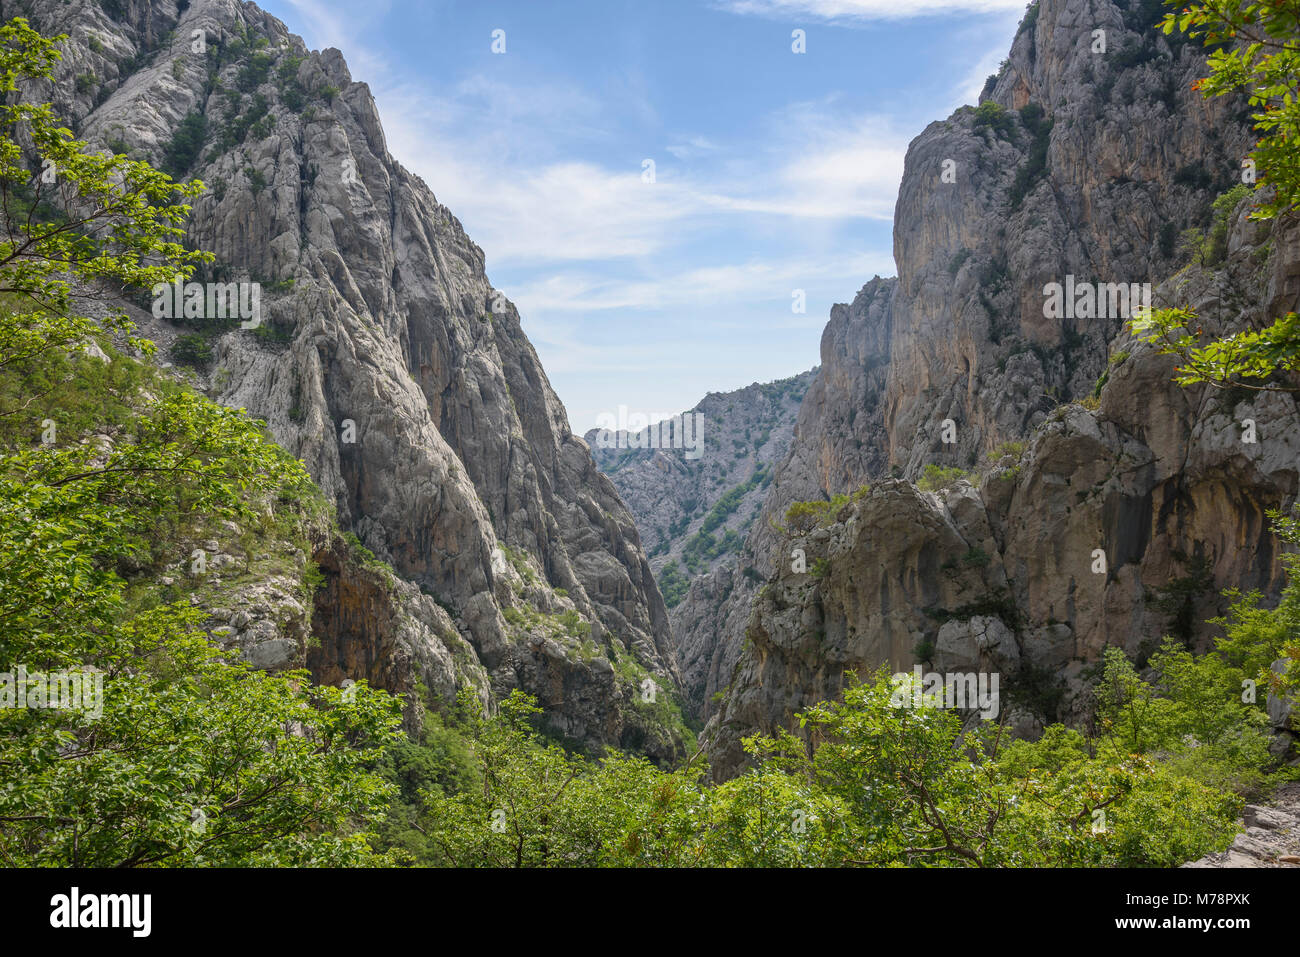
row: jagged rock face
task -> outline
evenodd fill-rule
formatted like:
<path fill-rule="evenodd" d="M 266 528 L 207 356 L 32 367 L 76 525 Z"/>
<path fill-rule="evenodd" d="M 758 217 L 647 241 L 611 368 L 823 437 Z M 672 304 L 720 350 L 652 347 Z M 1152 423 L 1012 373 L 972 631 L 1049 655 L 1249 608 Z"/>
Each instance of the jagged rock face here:
<path fill-rule="evenodd" d="M 969 487 L 949 507 L 902 481 L 886 480 L 861 499 L 842 508 L 834 523 L 788 540 L 789 547 L 803 549 L 806 559 L 804 571 L 784 562 L 757 596 L 742 655 L 720 718 L 723 732 L 747 715 L 764 716 L 758 727 L 790 726 L 796 711 L 840 695 L 846 669 L 865 675 L 883 661 L 912 662 L 914 647 L 937 630 L 933 615 L 964 606 L 1005 584 L 1000 567 L 952 560 L 969 551 L 968 539 L 990 541 L 991 532 L 977 497 Z M 730 767 L 740 760 L 739 750 L 719 746 L 725 734 L 715 737 L 711 755 L 717 765 Z M 958 525 L 957 515 L 971 522 Z"/>
<path fill-rule="evenodd" d="M 644 547 L 657 574 L 669 561 L 683 566 L 696 575 L 730 560 L 737 549 L 724 547 L 687 549 L 687 544 L 703 532 L 720 540 L 733 535 L 743 540 L 755 521 L 770 481 L 767 474 L 782 462 L 790 446 L 796 417 L 816 370 L 793 377 L 725 393 L 711 393 L 683 415 L 701 426 L 699 442 L 691 429 L 673 446 L 675 423 L 634 432 L 593 429 L 584 436 L 602 470 L 609 476 L 636 521 Z M 720 511 L 704 527 L 715 505 L 729 495 Z"/>
<path fill-rule="evenodd" d="M 836 495 L 859 485 L 861 475 L 876 474 L 884 465 L 885 436 L 880 413 L 884 389 L 890 337 L 890 304 L 896 280 L 876 278 L 863 287 L 850 305 L 836 304 L 821 339 L 821 363 L 800 406 L 791 444 L 763 501 L 762 509 L 737 559 L 694 579 L 684 600 L 672 610 L 672 619 L 686 699 L 693 714 L 702 719 L 711 715 L 715 697 L 727 688 L 756 588 L 774 572 L 771 551 L 778 537 L 773 529 L 792 502 L 823 497 L 823 488 Z"/>
<path fill-rule="evenodd" d="M 487 699 L 488 677 L 469 643 L 461 636 L 449 614 L 412 584 L 392 578 L 384 569 L 364 567 L 353 560 L 345 543 L 331 535 L 316 548 L 313 558 L 326 581 L 315 593 L 311 629 L 315 641 L 305 660 L 317 681 L 338 685 L 349 679 L 367 681 L 370 685 L 408 696 L 408 722 L 415 726 L 421 719 L 421 696 L 415 693 L 421 682 L 433 700 L 445 705 L 455 700 L 458 689 L 467 686 L 478 689 L 482 699 Z"/>
<path fill-rule="evenodd" d="M 874 322 L 855 327 L 824 361 L 763 515 L 741 556 L 771 578 L 766 592 L 721 570 L 695 584 L 677 617 L 687 688 L 728 693 L 723 703 L 699 699 L 715 773 L 724 778 L 743 764 L 738 739 L 754 730 L 789 726 L 793 713 L 839 690 L 844 670 L 910 669 L 920 647 L 935 660 L 1000 668 L 1023 733 L 1042 720 L 1085 718 L 1084 669 L 1110 643 L 1140 655 L 1171 631 L 1202 645 L 1210 632 L 1203 620 L 1225 610 L 1218 591 L 1231 586 L 1277 593 L 1282 574 L 1265 512 L 1295 501 L 1300 423 L 1293 399 L 1183 389 L 1170 382 L 1174 362 L 1129 339 L 1123 316 L 1070 320 L 1046 316 L 1044 286 L 1054 281 L 1153 283 L 1155 304 L 1193 304 L 1208 324 L 1237 328 L 1292 308 L 1300 297 L 1300 253 L 1295 222 L 1264 228 L 1235 213 L 1227 262 L 1219 269 L 1180 268 L 1189 258 L 1175 241 L 1184 227 L 1207 227 L 1213 196 L 1233 184 L 1251 137 L 1240 101 L 1202 99 L 1188 87 L 1206 69 L 1200 51 L 1147 29 L 1159 13 L 1152 4 L 1044 0 L 1025 22 L 1003 71 L 986 86 L 982 115 L 967 107 L 923 132 L 909 149 L 895 220 L 896 283 Z M 769 525 L 793 500 L 826 499 L 889 473 L 915 479 L 927 463 L 985 470 L 981 481 L 938 500 L 883 486 L 899 515 L 869 517 L 905 532 L 875 539 L 863 514 L 878 494 L 853 506 L 806 555 L 830 563 L 820 580 L 791 572 L 791 548 Z M 877 440 L 871 455 L 833 453 L 859 434 Z M 1088 395 L 1104 373 L 1099 409 L 1054 405 Z M 991 463 L 986 457 L 1008 441 L 1026 448 Z M 985 642 L 991 618 L 1015 637 Z M 1243 443 L 1243 420 L 1254 419 L 1260 442 Z M 1098 29 L 1106 31 L 1107 54 L 1091 52 Z M 956 426 L 956 442 L 943 442 L 945 420 Z M 1098 548 L 1106 557 L 1105 573 L 1093 572 Z M 826 389 L 834 377 L 858 387 Z"/>
<path fill-rule="evenodd" d="M 809 384 L 817 380 L 815 370 L 791 378 L 730 392 L 711 394 L 685 415 L 701 417 L 703 441 L 698 458 L 690 458 L 687 448 L 650 448 L 648 429 L 629 437 L 628 432 L 592 430 L 584 437 L 635 517 L 654 570 L 670 577 L 662 579 L 674 636 L 682 637 L 677 649 L 685 709 L 698 720 L 706 716 L 705 702 L 720 687 L 715 679 L 722 663 L 714 660 L 715 642 L 712 627 L 700 628 L 701 607 L 713 614 L 738 581 L 744 596 L 752 593 L 747 587 L 764 577 L 750 565 L 751 547 L 737 566 L 737 542 L 742 547 L 761 522 L 765 503 L 771 500 L 772 476 L 790 449 L 797 415 L 807 415 Z M 687 575 L 693 583 L 684 599 L 674 588 Z M 823 355 L 838 363 L 839 351 L 823 344 Z M 664 442 L 662 429 L 654 441 Z"/>
<path fill-rule="evenodd" d="M 1009 59 L 980 107 L 995 114 L 987 125 L 971 107 L 930 125 L 909 147 L 895 215 L 894 244 L 899 276 L 893 308 L 886 421 L 889 460 L 913 477 L 927 461 L 969 467 L 1002 442 L 1021 439 L 1046 418 L 1055 400 L 1085 395 L 1105 368 L 1108 345 L 1122 329 L 1123 317 L 1059 319 L 1044 316 L 1044 285 L 1072 276 L 1091 283 L 1158 283 L 1177 268 L 1175 234 L 1202 221 L 1213 195 L 1238 181 L 1241 160 L 1251 143 L 1243 102 L 1229 98 L 1207 101 L 1189 87 L 1205 71 L 1198 45 L 1171 40 L 1150 26 L 1164 16 L 1163 5 L 1105 0 L 1042 0 L 1013 43 Z M 957 442 L 941 441 L 945 418 L 957 423 Z M 1098 31 L 1104 31 L 1105 53 L 1095 52 Z"/>
<path fill-rule="evenodd" d="M 795 713 L 840 692 L 846 671 L 866 674 L 883 664 L 903 671 L 922 661 L 944 671 L 996 671 L 1017 732 L 1030 735 L 1047 720 L 1084 721 L 1090 714 L 1084 668 L 1112 644 L 1137 657 L 1155 650 L 1164 634 L 1203 645 L 1210 631 L 1202 622 L 1226 612 L 1225 587 L 1276 595 L 1283 583 L 1278 544 L 1270 532 L 1268 513 L 1293 503 L 1300 484 L 1300 405 L 1286 392 L 1229 394 L 1207 387 L 1184 389 L 1172 384 L 1174 361 L 1146 344 L 1122 339 L 1115 344 L 1128 354 L 1111 368 L 1095 411 L 1078 404 L 1062 405 L 1038 428 L 1021 456 L 1007 455 L 982 476 L 977 488 L 962 479 L 940 494 L 920 494 L 911 483 L 886 480 L 840 510 L 824 528 L 777 543 L 782 552 L 803 548 L 809 574 L 781 564 L 752 607 L 726 700 L 706 730 L 716 774 L 724 777 L 745 764 L 739 738 L 757 729 L 791 728 Z M 1269 231 L 1247 221 L 1245 202 L 1237 211 L 1228 261 L 1217 274 L 1188 268 L 1159 291 L 1190 305 L 1210 322 L 1227 286 L 1255 290 L 1244 313 L 1225 316 L 1224 328 L 1261 321 L 1282 290 L 1292 289 L 1296 263 L 1277 254 L 1293 249 L 1300 222 L 1282 222 Z"/>
<path fill-rule="evenodd" d="M 262 330 L 225 332 L 217 342 L 209 383 L 212 396 L 266 420 L 275 439 L 302 461 L 338 508 L 341 522 L 402 576 L 451 610 L 498 695 L 543 673 L 561 673 L 567 690 L 600 687 L 600 694 L 552 694 L 544 701 L 557 728 L 584 744 L 616 743 L 622 738 L 635 688 L 613 687 L 577 655 L 560 662 L 539 652 L 529 626 L 508 623 L 502 613 L 522 600 L 501 571 L 499 541 L 525 552 L 546 587 L 564 596 L 538 600 L 578 613 L 600 645 L 616 641 L 671 689 L 678 684 L 667 616 L 632 520 L 581 438 L 573 435 L 512 305 L 490 287 L 481 251 L 424 184 L 389 156 L 373 99 L 365 83 L 354 83 L 338 50 L 312 53 L 277 20 L 239 0 L 121 4 L 112 18 L 97 5 L 37 0 L 28 13 L 38 30 L 69 33 L 53 97 L 84 139 L 123 146 L 156 164 L 177 163 L 177 132 L 190 114 L 202 113 L 209 126 L 202 148 L 175 171 L 204 180 L 210 190 L 194 203 L 189 239 L 217 256 L 212 278 L 262 282 Z M 374 663 L 381 652 L 356 648 L 337 660 Z M 348 628 L 346 641 L 374 641 L 373 633 Z M 87 93 L 77 78 L 87 73 L 99 81 Z M 191 46 L 196 30 L 206 41 L 204 53 Z"/>

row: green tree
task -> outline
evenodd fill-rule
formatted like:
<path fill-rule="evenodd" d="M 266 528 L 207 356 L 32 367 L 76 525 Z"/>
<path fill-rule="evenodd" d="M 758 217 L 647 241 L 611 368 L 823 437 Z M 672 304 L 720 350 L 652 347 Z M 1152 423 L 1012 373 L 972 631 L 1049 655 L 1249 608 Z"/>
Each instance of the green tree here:
<path fill-rule="evenodd" d="M 174 598 L 138 572 L 177 546 L 166 530 L 234 518 L 252 522 L 311 493 L 307 473 L 242 412 L 222 408 L 114 350 L 103 328 L 131 331 L 124 315 L 97 322 L 79 313 L 77 293 L 109 286 L 138 288 L 184 276 L 207 257 L 180 244 L 187 207 L 176 200 L 200 191 L 201 184 L 179 185 L 142 163 L 90 152 L 58 123 L 49 106 L 22 102 L 17 90 L 50 77 L 58 51 L 19 17 L 0 28 L 0 204 L 4 218 L 0 249 L 0 666 L 15 700 L 31 690 L 15 680 L 19 664 L 30 672 L 89 671 L 103 681 L 100 709 L 0 706 L 0 861 L 8 865 L 101 866 L 361 864 L 376 860 L 365 835 L 382 814 L 390 788 L 367 768 L 393 739 L 400 720 L 396 701 L 382 692 L 311 687 L 307 673 L 264 674 L 216 649 L 200 628 L 203 615 L 182 596 Z M 107 362 L 82 352 L 93 341 Z"/>
<path fill-rule="evenodd" d="M 1242 2 L 1235 0 L 1207 0 L 1183 5 L 1179 12 L 1167 14 L 1162 26 L 1167 34 L 1180 30 L 1210 46 L 1209 75 L 1195 84 L 1206 98 L 1245 92 L 1254 112 L 1255 128 L 1261 135 L 1248 160 L 1256 170 L 1259 188 L 1252 194 L 1256 206 L 1250 216 L 1263 221 L 1292 212 L 1300 203 L 1300 10 L 1294 3 Z M 1300 316 L 1291 311 L 1261 329 L 1251 329 L 1217 337 L 1207 332 L 1194 310 L 1173 307 L 1137 317 L 1131 324 L 1134 332 L 1181 360 L 1176 381 L 1184 385 L 1206 382 L 1220 387 L 1237 386 L 1258 390 L 1296 390 L 1291 380 L 1277 381 L 1275 374 L 1300 372 Z M 1220 219 L 1231 211 L 1215 206 Z"/>

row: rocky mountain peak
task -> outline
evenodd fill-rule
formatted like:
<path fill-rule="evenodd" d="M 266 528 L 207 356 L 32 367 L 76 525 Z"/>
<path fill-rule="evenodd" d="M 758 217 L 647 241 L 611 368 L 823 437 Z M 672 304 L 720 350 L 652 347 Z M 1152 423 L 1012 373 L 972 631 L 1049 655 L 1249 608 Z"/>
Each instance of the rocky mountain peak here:
<path fill-rule="evenodd" d="M 194 281 L 258 283 L 262 318 L 254 328 L 145 319 L 144 331 L 166 348 L 199 325 L 212 355 L 195 373 L 211 397 L 264 419 L 276 441 L 304 462 L 361 544 L 431 601 L 422 617 L 446 612 L 475 657 L 474 668 L 422 677 L 429 688 L 462 682 L 481 664 L 496 697 L 518 686 L 539 696 L 554 732 L 582 745 L 634 745 L 665 759 L 684 748 L 680 719 L 640 707 L 640 683 L 650 675 L 670 698 L 678 683 L 667 615 L 631 518 L 581 438 L 574 435 L 511 303 L 490 285 L 481 250 L 426 185 L 389 154 L 374 99 L 336 50 L 314 51 L 254 4 L 228 0 L 74 5 L 38 0 L 24 6 L 36 29 L 68 33 L 51 97 L 89 142 L 146 159 L 180 177 L 201 179 L 209 188 L 194 204 L 187 239 L 215 254 L 216 262 Z M 340 673 L 339 662 L 376 659 L 360 645 L 395 640 L 370 628 L 349 632 L 333 625 L 329 673 Z M 430 619 L 405 640 L 432 642 L 446 628 Z M 409 657 L 436 669 L 449 655 L 415 651 Z M 338 622 L 345 613 L 320 609 L 321 620 Z M 381 668 L 373 683 L 392 686 Z"/>

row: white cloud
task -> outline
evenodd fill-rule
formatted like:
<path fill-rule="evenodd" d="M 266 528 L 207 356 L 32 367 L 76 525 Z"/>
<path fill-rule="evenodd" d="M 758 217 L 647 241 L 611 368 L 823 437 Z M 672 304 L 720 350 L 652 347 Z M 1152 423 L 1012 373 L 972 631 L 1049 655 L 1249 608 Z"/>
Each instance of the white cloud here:
<path fill-rule="evenodd" d="M 546 156 L 556 149 L 556 131 L 596 125 L 602 108 L 576 88 L 519 91 L 501 82 L 471 79 L 443 97 L 432 97 L 406 86 L 375 89 L 391 151 L 428 182 L 441 202 L 453 210 L 485 251 L 490 265 L 533 265 L 579 260 L 598 261 L 657 255 L 708 229 L 746 228 L 745 218 L 758 215 L 808 221 L 891 220 L 908 139 L 882 117 L 842 117 L 826 103 L 796 103 L 774 113 L 758 143 L 728 144 L 694 136 L 646 157 L 632 157 L 624 168 Z M 643 182 L 642 160 L 656 159 L 656 182 Z M 704 162 L 681 170 L 675 154 L 689 152 Z"/>
<path fill-rule="evenodd" d="M 755 216 L 812 224 L 891 219 L 908 139 L 881 117 L 849 117 L 829 102 L 791 104 L 771 114 L 756 141 L 724 142 L 697 133 L 675 136 L 666 145 L 648 144 L 644 156 L 631 156 L 621 169 L 585 157 L 606 155 L 618 141 L 606 126 L 613 107 L 605 89 L 600 98 L 564 79 L 515 84 L 484 74 L 467 75 L 450 88 L 431 93 L 426 83 L 403 77 L 363 45 L 365 13 L 341 12 L 327 0 L 289 0 L 300 15 L 310 44 L 339 46 L 373 88 L 391 153 L 424 179 L 486 253 L 490 267 L 593 262 L 672 254 L 674 248 L 708 230 L 747 229 Z M 642 159 L 656 159 L 656 183 L 642 182 Z M 617 112 L 628 109 L 627 97 L 619 94 Z"/>
<path fill-rule="evenodd" d="M 582 271 L 561 272 L 526 285 L 505 290 L 526 316 L 558 312 L 570 315 L 602 311 L 659 310 L 724 303 L 734 306 L 773 302 L 790 303 L 792 290 L 853 277 L 865 278 L 875 274 L 890 275 L 895 271 L 892 257 L 882 253 L 798 260 L 751 261 L 746 263 L 699 267 L 634 279 L 604 276 Z M 824 325 L 824 315 L 817 322 Z"/>
<path fill-rule="evenodd" d="M 963 13 L 995 13 L 1025 9 L 1025 0 L 719 0 L 718 6 L 732 13 L 777 18 L 807 17 L 823 20 L 897 20 L 932 15 Z"/>
<path fill-rule="evenodd" d="M 753 190 L 737 188 L 710 197 L 713 206 L 741 212 L 757 212 L 811 219 L 864 219 L 889 221 L 892 217 L 909 137 L 896 133 L 889 121 L 878 117 L 842 118 L 807 103 L 781 110 L 781 122 L 787 129 L 779 145 L 773 148 L 779 164 L 772 175 L 757 177 Z"/>
<path fill-rule="evenodd" d="M 666 147 L 667 152 L 679 160 L 685 160 L 718 152 L 720 147 L 703 136 L 694 136 L 688 138 L 683 142 Z"/>

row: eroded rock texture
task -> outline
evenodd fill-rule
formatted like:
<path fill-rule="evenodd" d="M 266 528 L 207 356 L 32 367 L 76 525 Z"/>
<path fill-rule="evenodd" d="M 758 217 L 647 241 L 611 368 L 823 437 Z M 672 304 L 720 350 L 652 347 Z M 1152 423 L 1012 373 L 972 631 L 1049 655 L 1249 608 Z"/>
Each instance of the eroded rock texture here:
<path fill-rule="evenodd" d="M 986 85 L 981 104 L 928 127 L 909 148 L 894 224 L 898 280 L 873 280 L 849 307 L 837 307 L 823 339 L 823 364 L 803 406 L 791 449 L 739 562 L 758 569 L 763 586 L 721 570 L 695 583 L 680 610 L 679 652 L 719 777 L 742 766 L 741 735 L 791 725 L 794 713 L 841 690 L 846 671 L 905 670 L 920 660 L 941 668 L 999 670 L 1017 729 L 1029 734 L 1045 720 L 1086 720 L 1085 669 L 1110 644 L 1140 656 L 1168 633 L 1203 646 L 1227 586 L 1277 593 L 1282 573 L 1266 513 L 1296 498 L 1300 419 L 1290 396 L 1181 388 L 1171 382 L 1174 361 L 1131 339 L 1122 314 L 1070 319 L 1044 313 L 1048 283 L 1152 283 L 1154 304 L 1192 305 L 1213 327 L 1239 327 L 1294 308 L 1300 297 L 1300 232 L 1293 221 L 1265 227 L 1246 220 L 1247 203 L 1233 211 L 1223 260 L 1192 265 L 1180 234 L 1211 227 L 1213 199 L 1238 181 L 1241 158 L 1252 141 L 1240 100 L 1204 100 L 1189 87 L 1205 70 L 1199 50 L 1157 32 L 1158 4 L 1043 0 L 1024 21 L 1003 71 Z M 872 487 L 807 534 L 781 536 L 774 530 L 791 502 L 851 493 L 867 482 Z M 967 470 L 969 477 L 928 493 L 911 486 L 929 465 Z M 804 549 L 809 571 L 794 571 L 793 549 Z M 1094 53 L 1095 30 L 1105 30 L 1106 53 Z M 1254 421 L 1258 442 L 1245 441 L 1247 419 Z"/>
<path fill-rule="evenodd" d="M 25 13 L 42 33 L 69 33 L 52 98 L 82 137 L 208 184 L 189 221 L 189 241 L 217 255 L 206 279 L 262 283 L 262 328 L 222 332 L 205 384 L 213 398 L 266 420 L 275 439 L 303 462 L 337 508 L 341 523 L 411 586 L 383 596 L 365 581 L 331 579 L 315 611 L 324 642 L 312 662 L 324 678 L 365 677 L 394 690 L 409 690 L 416 677 L 446 692 L 482 668 L 495 696 L 518 686 L 540 695 L 552 730 L 589 747 L 639 741 L 659 759 L 682 752 L 681 735 L 634 707 L 638 682 L 651 674 L 669 696 L 679 685 L 667 616 L 631 518 L 581 438 L 573 434 L 511 304 L 495 292 L 484 271 L 484 255 L 425 184 L 391 157 L 370 90 L 352 78 L 339 50 L 311 52 L 276 19 L 239 0 L 97 3 L 38 0 L 4 4 L 5 17 Z M 474 661 L 456 666 L 464 641 Z M 169 330 L 151 328 L 165 345 Z M 397 612 L 400 603 L 429 608 Z"/>

